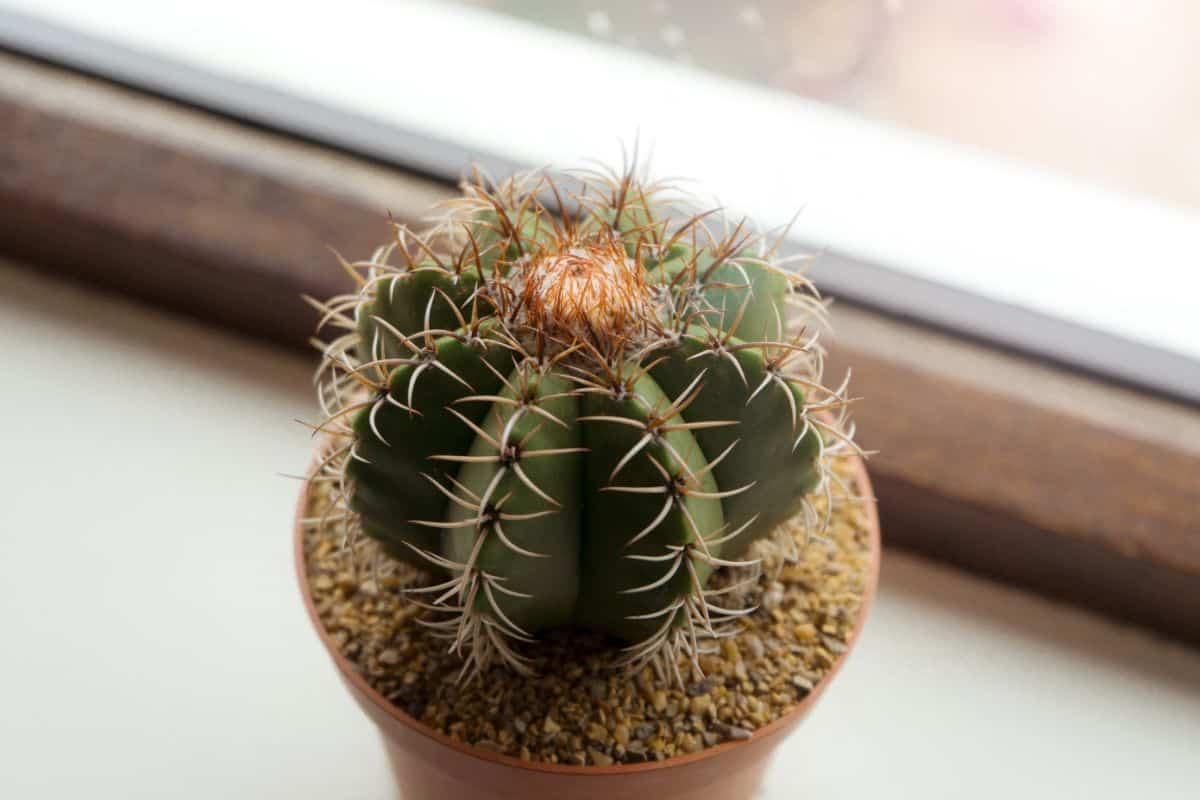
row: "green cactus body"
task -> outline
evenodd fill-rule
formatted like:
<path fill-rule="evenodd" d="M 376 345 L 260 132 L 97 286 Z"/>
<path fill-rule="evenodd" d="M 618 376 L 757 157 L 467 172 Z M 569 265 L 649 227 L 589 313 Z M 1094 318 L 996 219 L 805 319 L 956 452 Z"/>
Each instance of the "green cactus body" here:
<path fill-rule="evenodd" d="M 580 211 L 562 220 L 553 216 L 536 200 L 547 179 L 517 178 L 490 192 L 470 184 L 447 224 L 422 241 L 426 259 L 395 267 L 371 261 L 357 293 L 329 306 L 346 334 L 327 349 L 328 395 L 338 399 L 326 427 L 347 439 L 333 465 L 350 515 L 387 553 L 434 576 L 418 593 L 429 607 L 447 612 L 436 622 L 475 670 L 497 657 L 522 670 L 531 663 L 511 641 L 528 641 L 553 628 L 581 627 L 622 639 L 633 661 L 696 651 L 696 630 L 708 632 L 740 612 L 723 607 L 705 588 L 714 569 L 743 565 L 749 546 L 798 513 L 824 479 L 825 422 L 812 413 L 816 375 L 787 368 L 820 363 L 801 342 L 782 340 L 785 300 L 798 284 L 735 236 L 704 241 L 698 218 L 679 226 L 627 175 L 600 191 L 591 184 L 578 195 Z"/>

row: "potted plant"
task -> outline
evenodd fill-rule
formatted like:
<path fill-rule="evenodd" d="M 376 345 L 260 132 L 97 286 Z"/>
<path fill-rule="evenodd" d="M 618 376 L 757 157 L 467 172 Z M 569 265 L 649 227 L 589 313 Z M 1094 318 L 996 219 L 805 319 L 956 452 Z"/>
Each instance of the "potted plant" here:
<path fill-rule="evenodd" d="M 773 248 L 712 213 L 686 213 L 667 187 L 648 184 L 628 171 L 578 175 L 563 183 L 536 172 L 493 183 L 477 175 L 424 236 L 397 226 L 395 241 L 365 262 L 342 264 L 357 283 L 354 292 L 317 304 L 333 336 L 321 344 L 319 452 L 300 499 L 295 532 L 297 570 L 307 608 L 347 687 L 383 733 L 404 797 L 413 799 L 566 797 L 745 798 L 752 794 L 772 749 L 812 706 L 854 644 L 877 579 L 880 540 L 867 477 L 845 416 L 845 387 L 825 389 L 814 332 L 824 306 L 807 280 L 781 269 Z"/>

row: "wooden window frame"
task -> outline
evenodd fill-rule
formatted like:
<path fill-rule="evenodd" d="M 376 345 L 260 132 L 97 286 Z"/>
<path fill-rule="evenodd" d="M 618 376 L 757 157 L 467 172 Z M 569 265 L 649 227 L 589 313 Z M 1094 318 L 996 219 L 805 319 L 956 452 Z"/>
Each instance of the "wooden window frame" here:
<path fill-rule="evenodd" d="M 879 453 L 871 462 L 887 543 L 1191 642 L 1200 643 L 1200 409 L 1079 374 L 1063 367 L 957 337 L 931 327 L 847 304 L 835 308 L 830 370 L 854 369 L 854 393 L 866 398 L 857 411 L 861 443 Z M 376 162 L 228 119 L 12 54 L 0 53 L 0 251 L 50 274 L 81 280 L 285 346 L 306 347 L 315 319 L 299 295 L 327 296 L 346 287 L 327 249 L 361 257 L 387 236 L 386 215 L 417 224 L 433 202 L 453 191 L 444 184 Z"/>

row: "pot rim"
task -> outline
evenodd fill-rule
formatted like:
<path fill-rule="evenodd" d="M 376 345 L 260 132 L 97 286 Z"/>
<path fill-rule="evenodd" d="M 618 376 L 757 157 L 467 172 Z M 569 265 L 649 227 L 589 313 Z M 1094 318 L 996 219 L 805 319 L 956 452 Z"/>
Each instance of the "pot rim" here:
<path fill-rule="evenodd" d="M 528 761 L 459 742 L 417 720 L 391 703 L 370 685 L 354 664 L 334 646 L 316 611 L 308 579 L 304 548 L 304 519 L 309 499 L 310 483 L 306 479 L 301 490 L 295 516 L 293 535 L 293 554 L 299 587 L 307 614 L 320 639 L 344 680 L 392 720 L 435 742 L 467 756 L 502 766 L 535 772 L 575 776 L 594 776 L 617 775 L 677 768 L 722 755 L 735 748 L 781 735 L 807 714 L 840 670 L 857 643 L 873 603 L 878 584 L 881 558 L 881 534 L 877 504 L 863 458 L 854 455 L 855 481 L 867 517 L 869 562 L 860 610 L 843 652 L 838 655 L 826 673 L 805 698 L 784 715 L 752 732 L 747 739 L 729 741 L 691 753 L 672 757 L 659 761 L 607 766 L 581 766 Z"/>

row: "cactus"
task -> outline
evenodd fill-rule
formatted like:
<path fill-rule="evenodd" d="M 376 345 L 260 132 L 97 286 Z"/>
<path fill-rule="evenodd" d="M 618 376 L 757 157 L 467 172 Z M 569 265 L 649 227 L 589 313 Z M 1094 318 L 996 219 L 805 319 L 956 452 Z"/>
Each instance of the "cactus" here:
<path fill-rule="evenodd" d="M 501 661 L 522 672 L 532 669 L 525 643 L 550 629 L 576 626 L 623 641 L 623 663 L 676 666 L 682 655 L 695 663 L 702 642 L 747 611 L 717 592 L 706 587 L 714 570 L 755 566 L 752 547 L 793 517 L 819 527 L 811 493 L 829 491 L 828 456 L 853 444 L 842 417 L 845 387 L 831 391 L 820 386 L 820 350 L 812 337 L 787 335 L 788 308 L 814 316 L 823 306 L 806 280 L 781 269 L 773 251 L 741 225 L 713 234 L 714 214 L 680 215 L 665 186 L 647 184 L 630 170 L 577 176 L 568 192 L 543 173 L 521 174 L 497 184 L 477 176 L 448 207 L 444 219 L 423 237 L 397 226 L 395 241 L 366 262 L 343 265 L 357 283 L 354 292 L 317 305 L 339 336 L 324 344 L 318 391 L 327 418 L 317 429 L 333 441 L 314 478 L 334 485 L 335 517 L 348 523 L 352 548 L 362 533 L 391 557 L 418 567 L 429 576 L 413 598 L 437 613 L 427 620 L 464 657 L 464 675 Z"/>

